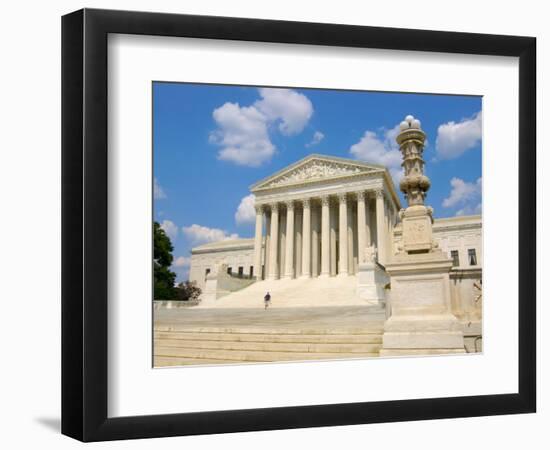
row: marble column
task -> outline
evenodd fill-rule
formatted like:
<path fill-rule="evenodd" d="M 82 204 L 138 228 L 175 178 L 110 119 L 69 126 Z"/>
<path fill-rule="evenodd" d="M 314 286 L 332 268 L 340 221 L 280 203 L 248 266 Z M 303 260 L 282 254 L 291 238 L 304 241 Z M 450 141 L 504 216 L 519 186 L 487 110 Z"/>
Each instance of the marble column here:
<path fill-rule="evenodd" d="M 254 275 L 256 279 L 260 280 L 261 278 L 262 242 L 262 236 L 263 214 L 263 207 L 260 205 L 255 206 L 256 218 L 255 234 L 254 247 Z"/>
<path fill-rule="evenodd" d="M 321 276 L 329 276 L 330 272 L 330 216 L 329 212 L 330 202 L 328 196 L 323 196 L 322 199 L 321 235 Z"/>
<path fill-rule="evenodd" d="M 311 242 L 311 204 L 310 199 L 304 199 L 303 202 L 302 234 L 302 277 L 306 277 L 306 278 L 311 276 Z"/>
<path fill-rule="evenodd" d="M 370 198 L 368 194 L 369 193 L 365 193 L 365 213 L 366 217 L 365 230 L 365 246 L 371 246 L 374 240 L 372 235 L 374 226 L 372 224 L 372 211 Z"/>
<path fill-rule="evenodd" d="M 312 215 L 312 238 L 311 247 L 311 269 L 312 277 L 317 277 L 319 274 L 319 221 L 320 221 L 318 208 L 313 209 L 313 204 L 311 213 Z"/>
<path fill-rule="evenodd" d="M 348 224 L 347 201 L 346 194 L 339 194 L 339 271 L 339 275 L 346 275 L 348 272 Z"/>
<path fill-rule="evenodd" d="M 376 217 L 377 239 L 377 243 L 378 261 L 383 264 L 385 263 L 386 251 L 385 249 L 386 245 L 386 232 L 385 223 L 384 200 L 384 195 L 382 189 L 375 190 L 376 202 Z"/>
<path fill-rule="evenodd" d="M 390 262 L 394 254 L 394 240 L 393 235 L 395 219 L 395 215 L 393 207 L 393 204 L 390 203 L 389 216 L 388 223 L 389 221 L 388 232 L 388 236 L 389 240 L 388 244 L 387 257 L 388 262 Z"/>
<path fill-rule="evenodd" d="M 385 263 L 388 262 L 389 246 L 389 210 L 388 203 L 386 198 L 384 198 L 384 220 L 385 220 L 384 224 L 385 228 L 384 227 L 385 233 L 385 257 L 384 259 Z"/>
<path fill-rule="evenodd" d="M 271 205 L 271 220 L 270 241 L 269 264 L 269 279 L 277 279 L 278 275 L 277 257 L 278 251 L 278 236 L 279 238 L 278 222 L 279 216 L 278 205 L 279 204 L 275 203 Z"/>
<path fill-rule="evenodd" d="M 294 275 L 294 208 L 294 202 L 289 200 L 286 204 L 287 209 L 286 228 L 286 243 L 285 267 L 284 278 L 292 278 Z"/>
<path fill-rule="evenodd" d="M 266 226 L 266 234 L 264 248 L 264 279 L 268 278 L 270 271 L 270 259 L 271 237 L 270 239 L 271 233 L 271 214 L 269 214 L 265 210 Z"/>
<path fill-rule="evenodd" d="M 355 274 L 354 265 L 354 243 L 356 231 L 355 229 L 356 221 L 354 214 L 353 208 L 351 203 L 347 205 L 347 210 L 348 238 L 348 274 Z"/>
<path fill-rule="evenodd" d="M 303 210 L 300 208 L 295 208 L 294 239 L 294 274 L 295 278 L 299 278 L 301 276 L 302 262 L 302 244 L 303 214 Z"/>
<path fill-rule="evenodd" d="M 362 264 L 365 260 L 366 236 L 366 216 L 365 191 L 359 191 L 356 193 L 357 199 L 357 213 L 358 253 L 358 264 Z"/>
<path fill-rule="evenodd" d="M 337 273 L 337 224 L 338 218 L 337 214 L 338 210 L 331 205 L 329 208 L 330 220 L 330 275 L 334 277 Z"/>

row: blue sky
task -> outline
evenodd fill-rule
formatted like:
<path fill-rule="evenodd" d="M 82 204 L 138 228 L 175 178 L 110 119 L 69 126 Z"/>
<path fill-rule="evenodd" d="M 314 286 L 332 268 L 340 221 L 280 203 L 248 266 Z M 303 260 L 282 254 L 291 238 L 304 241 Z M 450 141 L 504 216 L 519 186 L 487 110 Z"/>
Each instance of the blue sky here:
<path fill-rule="evenodd" d="M 419 119 L 428 137 L 428 144 L 425 150 L 426 172 L 432 183 L 426 202 L 433 207 L 436 217 L 481 213 L 481 97 L 310 89 L 285 89 L 155 82 L 153 86 L 153 147 L 155 192 L 154 217 L 162 225 L 174 244 L 174 269 L 180 282 L 187 279 L 191 247 L 207 242 L 234 237 L 252 237 L 254 228 L 252 202 L 248 188 L 252 184 L 313 152 L 386 165 L 396 180 L 400 175 L 400 155 L 395 140 L 398 124 L 409 114 Z"/>

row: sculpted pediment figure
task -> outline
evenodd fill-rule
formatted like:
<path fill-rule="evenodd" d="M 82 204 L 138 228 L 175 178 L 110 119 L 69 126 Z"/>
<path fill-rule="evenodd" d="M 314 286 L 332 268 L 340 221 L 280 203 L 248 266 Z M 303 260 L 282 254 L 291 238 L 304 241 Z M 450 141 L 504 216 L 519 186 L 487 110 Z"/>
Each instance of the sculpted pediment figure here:
<path fill-rule="evenodd" d="M 252 190 L 268 188 L 274 188 L 282 186 L 296 184 L 319 181 L 319 180 L 358 175 L 376 171 L 384 171 L 383 167 L 345 159 L 330 157 L 325 157 L 318 155 L 310 155 L 310 156 L 268 178 L 261 181 L 252 186 Z"/>

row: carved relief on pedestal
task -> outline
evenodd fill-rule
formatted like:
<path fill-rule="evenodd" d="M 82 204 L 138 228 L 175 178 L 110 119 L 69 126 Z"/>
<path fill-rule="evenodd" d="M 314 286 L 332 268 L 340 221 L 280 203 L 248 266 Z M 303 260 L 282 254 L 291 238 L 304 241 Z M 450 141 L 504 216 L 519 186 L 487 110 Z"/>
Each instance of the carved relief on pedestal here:
<path fill-rule="evenodd" d="M 420 215 L 416 217 L 407 217 L 406 214 L 402 222 L 403 226 L 403 247 L 406 252 L 413 251 L 413 252 L 420 251 L 429 251 L 433 249 L 432 229 L 431 224 L 431 218 L 427 215 Z"/>

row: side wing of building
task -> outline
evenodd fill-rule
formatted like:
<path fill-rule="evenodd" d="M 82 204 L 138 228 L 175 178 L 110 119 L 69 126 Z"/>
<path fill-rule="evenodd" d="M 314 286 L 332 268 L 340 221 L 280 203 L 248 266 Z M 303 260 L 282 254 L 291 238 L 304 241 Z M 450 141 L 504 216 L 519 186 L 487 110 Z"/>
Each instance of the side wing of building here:
<path fill-rule="evenodd" d="M 189 276 L 189 280 L 196 282 L 198 286 L 202 289 L 204 288 L 207 275 L 216 271 L 222 265 L 227 265 L 227 270 L 234 274 L 249 277 L 253 276 L 253 262 L 254 244 L 253 239 L 235 239 L 215 242 L 206 244 L 193 248 L 191 252 L 191 260 Z"/>

